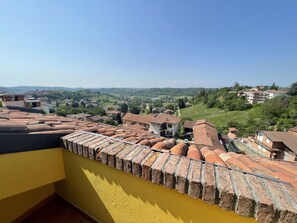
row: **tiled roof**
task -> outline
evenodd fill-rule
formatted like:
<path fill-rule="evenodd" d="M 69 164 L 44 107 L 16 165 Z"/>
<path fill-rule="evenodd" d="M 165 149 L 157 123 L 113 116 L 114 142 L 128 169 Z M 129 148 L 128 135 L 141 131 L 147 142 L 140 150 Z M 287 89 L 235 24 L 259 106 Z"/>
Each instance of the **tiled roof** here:
<path fill-rule="evenodd" d="M 150 115 L 151 119 L 150 122 L 155 123 L 161 124 L 165 123 L 176 124 L 180 122 L 180 118 L 177 117 L 172 115 L 166 114 L 152 114 L 154 115 Z"/>
<path fill-rule="evenodd" d="M 195 125 L 195 121 L 185 120 L 183 127 L 185 128 L 192 129 L 193 129 L 194 125 Z"/>
<path fill-rule="evenodd" d="M 138 115 L 130 113 L 126 113 L 124 117 L 123 116 L 123 120 L 129 121 L 136 122 L 144 124 L 149 124 L 150 122 L 150 116 Z"/>
<path fill-rule="evenodd" d="M 156 123 L 160 124 L 167 123 L 176 124 L 180 122 L 180 118 L 177 117 L 172 115 L 166 114 L 158 114 L 142 115 L 138 115 L 130 113 L 127 113 L 123 118 L 123 120 L 129 121 L 136 122 L 144 124 Z"/>
<path fill-rule="evenodd" d="M 264 158 L 254 159 L 248 156 L 224 151 L 215 147 L 213 141 L 219 139 L 213 136 L 216 131 L 212 125 L 203 120 L 197 121 L 195 127 L 199 126 L 198 131 L 203 125 L 206 130 L 200 133 L 212 138 L 210 142 L 206 141 L 209 145 L 198 144 L 189 146 L 182 142 L 178 143 L 173 139 L 162 138 L 148 132 L 127 127 L 118 127 L 66 118 L 54 115 L 46 115 L 7 110 L 0 110 L 0 133 L 26 133 L 30 134 L 53 133 L 60 133 L 65 135 L 62 139 L 64 147 L 73 152 L 88 158 L 99 160 L 103 163 L 151 181 L 158 184 L 162 184 L 166 187 L 174 189 L 181 193 L 185 193 L 195 198 L 199 198 L 211 204 L 216 204 L 228 210 L 232 210 L 241 215 L 254 217 L 261 222 L 293 222 L 297 217 L 297 194 L 297 164 L 284 161 L 274 161 Z M 85 132 L 91 131 L 96 133 Z"/>
<path fill-rule="evenodd" d="M 220 142 L 220 141 L 218 137 L 218 133 L 215 127 L 211 123 L 206 121 L 207 120 L 197 120 L 193 128 L 194 142 L 197 146 L 198 144 L 201 149 L 203 146 L 207 146 L 210 148 L 216 149 L 218 148 L 224 150 L 224 148 Z"/>
<path fill-rule="evenodd" d="M 271 141 L 276 142 L 281 142 L 284 144 L 292 151 L 296 154 L 297 154 L 297 135 L 293 133 L 288 132 L 270 131 L 262 131 Z"/>
<path fill-rule="evenodd" d="M 154 143 L 152 140 L 159 138 L 161 138 L 146 131 L 136 130 L 132 128 L 126 127 L 117 127 L 105 124 L 85 121 L 81 121 L 77 119 L 71 118 L 67 118 L 55 115 L 49 115 L 30 113 L 17 111 L 13 110 L 3 109 L 0 112 L 0 134 L 9 133 L 17 133 L 40 134 L 40 133 L 47 134 L 67 134 L 71 133 L 75 131 L 81 130 L 93 132 L 97 132 L 102 134 L 116 138 L 125 139 L 140 143 L 142 141 L 145 139 L 150 140 L 150 143 Z"/>
<path fill-rule="evenodd" d="M 297 126 L 294 127 L 288 130 L 290 132 L 292 132 L 297 133 Z"/>
<path fill-rule="evenodd" d="M 180 156 L 185 150 L 186 146 L 183 142 L 174 146 L 173 140 L 156 144 L 153 148 L 137 145 L 127 141 L 88 132 L 80 131 L 62 137 L 63 146 L 70 151 L 82 156 L 99 161 L 105 164 L 157 184 L 162 184 L 166 187 L 202 200 L 210 204 L 215 204 L 225 209 L 234 211 L 242 216 L 253 217 L 260 222 L 296 222 L 297 216 L 297 190 L 288 183 L 288 179 L 296 179 L 297 168 L 295 164 L 281 161 L 273 161 L 266 159 L 253 160 L 248 156 L 229 153 L 219 150 L 210 150 L 206 147 L 200 150 L 193 146 L 188 149 L 188 157 Z M 258 174 L 263 169 L 266 174 Z M 284 181 L 281 181 L 273 178 L 274 176 Z M 169 149 L 173 154 L 168 153 Z M 201 161 L 202 157 L 206 161 Z"/>

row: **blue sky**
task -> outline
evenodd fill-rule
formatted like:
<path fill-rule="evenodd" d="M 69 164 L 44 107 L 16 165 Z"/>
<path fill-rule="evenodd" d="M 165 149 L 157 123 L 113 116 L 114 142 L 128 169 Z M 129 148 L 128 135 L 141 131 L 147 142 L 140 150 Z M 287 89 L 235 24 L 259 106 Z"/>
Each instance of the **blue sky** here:
<path fill-rule="evenodd" d="M 137 1 L 127 0 L 93 0 L 65 0 L 31 1 L 0 0 L 0 86 L 36 85 L 78 87 L 213 87 L 230 86 L 236 81 L 243 84 L 254 85 L 277 83 L 282 86 L 288 86 L 297 79 L 297 1 L 251 0 L 184 1 L 164 0 Z"/>

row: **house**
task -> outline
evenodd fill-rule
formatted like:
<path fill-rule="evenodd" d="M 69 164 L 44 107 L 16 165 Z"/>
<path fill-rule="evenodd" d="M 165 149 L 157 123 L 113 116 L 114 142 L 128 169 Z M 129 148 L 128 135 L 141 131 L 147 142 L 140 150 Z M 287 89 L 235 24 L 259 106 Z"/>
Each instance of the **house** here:
<path fill-rule="evenodd" d="M 138 125 L 143 126 L 145 130 L 151 132 L 160 136 L 173 137 L 177 134 L 179 126 L 180 120 L 180 118 L 171 115 L 165 114 L 158 114 L 142 115 L 138 115 L 130 113 L 127 113 L 123 118 L 123 124 L 127 126 Z"/>
<path fill-rule="evenodd" d="M 15 107 L 25 107 L 25 106 L 24 100 L 25 98 L 23 94 L 12 94 L 7 93 L 0 95 L 0 99 L 2 103 L 3 106 L 6 107 L 12 106 Z"/>
<path fill-rule="evenodd" d="M 292 133 L 294 129 L 290 132 L 268 131 L 259 131 L 253 141 L 253 147 L 252 147 L 255 151 L 263 156 L 274 159 L 277 159 L 289 161 L 297 161 L 297 134 Z"/>
<path fill-rule="evenodd" d="M 249 156 L 216 150 L 211 150 L 206 147 L 199 149 L 194 145 L 188 146 L 181 142 L 177 143 L 174 139 L 166 139 L 146 132 L 51 115 L 36 114 L 0 109 L 0 117 L 4 120 L 0 121 L 0 175 L 1 179 L 0 190 L 0 222 L 124 222 L 207 222 L 238 223 L 249 222 L 274 223 L 295 222 L 297 215 L 296 199 L 297 200 L 296 167 L 295 163 L 260 158 L 256 160 Z M 159 146 L 166 146 L 167 151 L 161 150 Z"/>
<path fill-rule="evenodd" d="M 39 99 L 29 98 L 27 99 L 25 99 L 24 102 L 26 108 L 36 108 L 41 109 L 41 101 Z"/>
<path fill-rule="evenodd" d="M 3 106 L 12 109 L 19 109 L 23 108 L 23 110 L 28 110 L 33 109 L 42 111 L 41 105 L 41 101 L 38 99 L 31 98 L 27 98 L 22 94 L 2 94 L 1 96 L 0 94 L 0 99 L 2 102 Z"/>
<path fill-rule="evenodd" d="M 121 112 L 116 110 L 107 110 L 106 113 L 107 116 L 112 119 L 116 121 L 120 119 L 121 117 Z"/>
<path fill-rule="evenodd" d="M 220 150 L 225 151 L 225 149 L 219 138 L 218 132 L 217 131 L 213 124 L 205 120 L 197 120 L 195 123 L 194 127 L 193 125 L 193 133 L 195 146 L 196 144 L 198 148 L 208 147 L 211 150 L 219 149 Z"/>
<path fill-rule="evenodd" d="M 191 133 L 193 132 L 193 128 L 196 122 L 196 121 L 185 120 L 184 122 L 183 129 L 184 134 Z"/>
<path fill-rule="evenodd" d="M 267 100 L 277 96 L 284 95 L 288 92 L 280 90 L 265 90 L 267 91 L 258 90 L 257 88 L 253 88 L 253 89 L 242 91 L 238 93 L 239 98 L 240 97 L 245 96 L 249 104 L 258 104 L 263 103 Z"/>

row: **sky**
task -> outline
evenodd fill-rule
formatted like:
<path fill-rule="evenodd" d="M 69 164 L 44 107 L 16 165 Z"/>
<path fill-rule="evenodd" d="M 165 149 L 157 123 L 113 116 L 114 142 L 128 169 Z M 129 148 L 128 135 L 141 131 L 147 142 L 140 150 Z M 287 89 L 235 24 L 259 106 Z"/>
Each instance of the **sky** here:
<path fill-rule="evenodd" d="M 137 87 L 141 88 L 154 87 L 213 87 L 232 86 L 236 80 L 241 84 L 252 85 L 270 85 L 274 82 L 280 86 L 288 86 L 297 80 L 297 0 L 218 0 L 192 1 L 170 0 L 104 0 L 62 0 L 25 0 L 0 0 L 0 86 L 57 86 L 95 88 L 104 87 Z"/>

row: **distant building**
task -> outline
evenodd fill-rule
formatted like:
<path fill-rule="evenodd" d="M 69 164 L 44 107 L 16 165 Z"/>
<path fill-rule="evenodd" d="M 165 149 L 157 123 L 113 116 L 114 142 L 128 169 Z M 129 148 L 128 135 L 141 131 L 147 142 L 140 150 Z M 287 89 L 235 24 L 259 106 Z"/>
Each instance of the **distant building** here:
<path fill-rule="evenodd" d="M 80 113 L 78 114 L 73 114 L 67 115 L 68 118 L 72 118 L 77 119 L 83 121 L 87 120 L 90 116 L 91 118 L 91 115 L 89 114 L 84 113 Z"/>
<path fill-rule="evenodd" d="M 114 120 L 118 120 L 120 118 L 121 112 L 116 110 L 107 110 L 106 113 L 106 115 L 110 118 Z"/>
<path fill-rule="evenodd" d="M 3 106 L 9 108 L 24 108 L 41 110 L 41 104 L 40 100 L 32 98 L 24 98 L 26 97 L 22 94 L 4 94 L 0 95 L 0 101 L 2 101 Z"/>
<path fill-rule="evenodd" d="M 245 96 L 249 104 L 257 104 L 264 103 L 266 100 L 271 99 L 274 97 L 282 95 L 284 95 L 288 92 L 279 90 L 278 91 L 274 90 L 269 90 L 263 91 L 255 88 L 248 90 L 239 92 L 238 95 L 240 97 Z"/>
<path fill-rule="evenodd" d="M 123 118 L 123 124 L 127 126 L 131 126 L 135 125 L 142 126 L 144 130 L 151 132 L 160 136 L 173 137 L 177 134 L 179 126 L 180 120 L 180 118 L 171 115 L 165 114 L 158 114 L 142 115 L 138 115 L 130 113 L 127 113 Z"/>
<path fill-rule="evenodd" d="M 253 148 L 255 151 L 263 156 L 274 159 L 279 159 L 289 161 L 297 161 L 297 134 L 295 133 L 293 128 L 290 132 L 268 131 L 259 131 L 256 136 L 253 142 Z"/>

